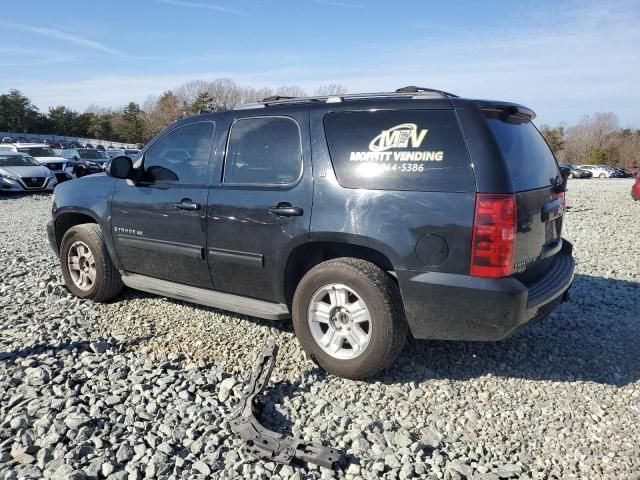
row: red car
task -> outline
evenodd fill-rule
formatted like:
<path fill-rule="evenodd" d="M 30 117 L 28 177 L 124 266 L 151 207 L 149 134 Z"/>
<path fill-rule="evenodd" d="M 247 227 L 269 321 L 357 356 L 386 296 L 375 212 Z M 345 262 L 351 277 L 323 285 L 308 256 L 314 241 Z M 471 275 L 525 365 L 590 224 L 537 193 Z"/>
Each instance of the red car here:
<path fill-rule="evenodd" d="M 640 174 L 639 172 L 636 176 L 636 180 L 633 186 L 632 185 L 631 193 L 632 197 L 636 200 L 640 200 Z"/>

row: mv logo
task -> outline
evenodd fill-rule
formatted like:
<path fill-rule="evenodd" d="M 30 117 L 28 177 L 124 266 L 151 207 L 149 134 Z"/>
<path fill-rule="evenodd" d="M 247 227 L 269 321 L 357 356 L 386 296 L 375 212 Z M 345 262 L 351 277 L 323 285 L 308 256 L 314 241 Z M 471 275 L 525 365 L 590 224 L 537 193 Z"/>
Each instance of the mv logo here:
<path fill-rule="evenodd" d="M 369 151 L 376 152 L 385 151 L 394 148 L 407 148 L 411 143 L 411 148 L 418 148 L 426 137 L 428 130 L 424 129 L 418 131 L 417 125 L 412 123 L 406 123 L 397 125 L 387 130 L 384 130 L 369 143 Z"/>

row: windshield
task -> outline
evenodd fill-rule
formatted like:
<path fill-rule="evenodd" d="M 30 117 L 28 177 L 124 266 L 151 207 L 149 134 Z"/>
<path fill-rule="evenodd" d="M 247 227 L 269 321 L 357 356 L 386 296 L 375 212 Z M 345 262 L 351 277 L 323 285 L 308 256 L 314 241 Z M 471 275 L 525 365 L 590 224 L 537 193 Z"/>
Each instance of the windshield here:
<path fill-rule="evenodd" d="M 46 147 L 31 147 L 27 148 L 19 148 L 18 151 L 24 153 L 28 154 L 35 157 L 57 157 L 56 153 L 50 148 Z"/>
<path fill-rule="evenodd" d="M 32 157 L 27 155 L 4 155 L 0 154 L 0 167 L 20 167 L 37 166 L 41 165 Z"/>
<path fill-rule="evenodd" d="M 108 159 L 104 153 L 100 151 L 94 150 L 79 150 L 78 152 L 80 156 L 80 158 L 84 159 L 95 160 L 104 160 Z"/>

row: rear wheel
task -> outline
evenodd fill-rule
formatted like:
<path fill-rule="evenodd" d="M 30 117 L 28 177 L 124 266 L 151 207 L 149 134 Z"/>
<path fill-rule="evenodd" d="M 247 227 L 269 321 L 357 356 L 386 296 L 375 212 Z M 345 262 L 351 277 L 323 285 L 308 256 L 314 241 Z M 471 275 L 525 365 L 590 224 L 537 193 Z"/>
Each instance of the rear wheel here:
<path fill-rule="evenodd" d="M 602 173 L 599 175 L 599 178 L 603 179 L 606 178 L 606 174 Z"/>
<path fill-rule="evenodd" d="M 75 295 L 81 298 L 88 298 L 97 302 L 101 302 L 109 300 L 116 296 L 122 290 L 123 286 L 119 273 L 114 267 L 109 255 L 99 226 L 95 224 L 82 224 L 70 228 L 65 234 L 61 243 L 60 252 L 60 260 L 63 276 L 68 289 Z"/>
<path fill-rule="evenodd" d="M 397 285 L 389 275 L 370 262 L 352 258 L 341 258 L 320 263 L 304 276 L 295 292 L 293 303 L 293 323 L 296 334 L 303 348 L 317 364 L 330 373 L 347 378 L 360 379 L 372 376 L 390 364 L 401 351 L 407 335 L 407 326 Z"/>

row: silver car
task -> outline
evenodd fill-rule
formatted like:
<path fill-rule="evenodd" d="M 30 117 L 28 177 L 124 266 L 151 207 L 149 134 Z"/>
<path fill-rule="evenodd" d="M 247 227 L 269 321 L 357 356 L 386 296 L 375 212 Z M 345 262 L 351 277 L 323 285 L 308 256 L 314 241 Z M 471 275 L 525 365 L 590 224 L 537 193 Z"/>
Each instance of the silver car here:
<path fill-rule="evenodd" d="M 29 155 L 21 153 L 4 151 L 6 152 L 0 152 L 0 192 L 20 192 L 43 191 L 52 191 L 57 183 L 56 175 L 48 168 L 42 165 Z"/>

